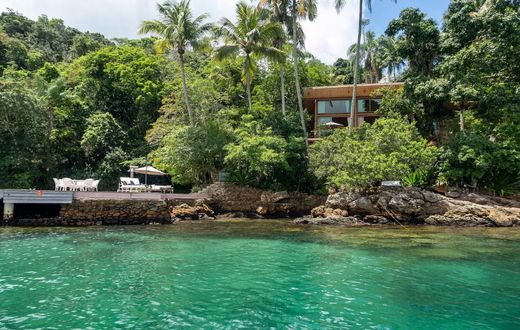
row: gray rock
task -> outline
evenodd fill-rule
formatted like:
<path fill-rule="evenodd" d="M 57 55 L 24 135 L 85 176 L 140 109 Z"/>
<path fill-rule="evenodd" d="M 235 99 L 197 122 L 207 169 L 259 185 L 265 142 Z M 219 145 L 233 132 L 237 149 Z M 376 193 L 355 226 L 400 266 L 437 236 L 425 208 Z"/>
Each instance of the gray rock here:
<path fill-rule="evenodd" d="M 474 227 L 495 227 L 494 222 L 489 219 L 470 214 L 460 216 L 454 217 L 439 215 L 432 215 L 425 219 L 425 224 L 431 225 L 444 226 L 451 226 Z"/>
<path fill-rule="evenodd" d="M 299 224 L 324 225 L 334 225 L 353 226 L 368 225 L 357 217 L 339 217 L 332 217 L 318 218 L 306 217 L 296 218 L 292 223 Z"/>
<path fill-rule="evenodd" d="M 389 224 L 394 222 L 386 217 L 374 215 L 369 215 L 362 218 L 365 223 L 374 224 Z"/>
<path fill-rule="evenodd" d="M 515 226 L 520 226 L 520 208 L 519 202 L 471 194 L 463 196 L 459 199 L 450 198 L 430 191 L 426 191 L 413 188 L 378 188 L 364 191 L 354 190 L 332 194 L 327 199 L 325 205 L 315 208 L 312 212 L 313 217 L 321 219 L 316 221 L 304 220 L 310 223 L 318 224 L 331 222 L 338 223 L 337 217 L 342 215 L 341 210 L 352 216 L 364 216 L 362 223 L 395 223 L 399 222 L 413 224 L 447 225 L 460 226 L 498 226 L 502 227 Z"/>
<path fill-rule="evenodd" d="M 365 197 L 359 197 L 359 198 L 353 201 L 348 204 L 348 211 L 349 209 L 352 214 L 376 214 L 380 213 L 379 208 L 378 210 L 377 205 L 372 202 L 369 198 Z"/>

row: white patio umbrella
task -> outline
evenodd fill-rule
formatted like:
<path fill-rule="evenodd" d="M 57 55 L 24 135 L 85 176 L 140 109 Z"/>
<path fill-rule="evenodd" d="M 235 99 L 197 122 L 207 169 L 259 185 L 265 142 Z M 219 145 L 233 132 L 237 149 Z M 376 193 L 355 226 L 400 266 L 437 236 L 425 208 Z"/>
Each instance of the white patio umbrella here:
<path fill-rule="evenodd" d="M 166 175 L 165 173 L 157 169 L 152 166 L 146 166 L 138 168 L 137 168 L 133 170 L 134 173 L 143 174 L 145 175 L 145 186 L 147 183 L 147 177 L 148 175 L 157 176 L 162 176 Z"/>
<path fill-rule="evenodd" d="M 329 129 L 340 127 L 344 127 L 344 125 L 342 124 L 331 121 L 329 122 L 328 122 L 321 124 L 321 126 L 325 126 L 329 128 Z"/>

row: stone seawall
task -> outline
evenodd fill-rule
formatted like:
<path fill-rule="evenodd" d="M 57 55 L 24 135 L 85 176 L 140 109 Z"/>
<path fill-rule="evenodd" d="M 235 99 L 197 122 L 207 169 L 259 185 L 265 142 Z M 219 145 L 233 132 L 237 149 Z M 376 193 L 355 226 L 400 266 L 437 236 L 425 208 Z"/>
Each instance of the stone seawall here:
<path fill-rule="evenodd" d="M 239 186 L 229 183 L 215 183 L 204 189 L 201 193 L 208 196 L 208 203 L 212 208 L 220 213 L 234 213 L 235 215 L 247 217 L 271 217 L 269 218 L 299 216 L 309 214 L 313 208 L 323 204 L 326 200 L 326 196 L 316 196 L 303 193 L 282 191 L 277 192 L 248 187 Z"/>
<path fill-rule="evenodd" d="M 184 220 L 195 220 L 212 217 L 212 211 L 203 204 L 190 206 L 174 200 L 161 201 L 135 200 L 100 200 L 80 201 L 76 200 L 71 204 L 63 205 L 61 209 L 58 217 L 52 218 L 18 219 L 11 220 L 7 225 L 16 226 L 84 226 L 107 225 L 134 225 L 157 224 L 170 224 Z"/>

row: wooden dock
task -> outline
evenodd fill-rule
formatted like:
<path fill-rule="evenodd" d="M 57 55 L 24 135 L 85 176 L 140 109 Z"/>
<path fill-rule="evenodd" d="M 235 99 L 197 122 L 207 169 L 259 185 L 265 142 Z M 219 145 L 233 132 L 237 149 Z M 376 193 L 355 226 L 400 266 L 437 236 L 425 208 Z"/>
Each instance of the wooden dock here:
<path fill-rule="evenodd" d="M 81 201 L 129 201 L 133 200 L 138 201 L 160 201 L 173 200 L 187 202 L 208 198 L 208 196 L 201 194 L 186 194 L 164 193 L 130 193 L 108 192 L 83 192 L 61 191 L 37 190 L 19 190 L 10 189 L 6 190 L 0 190 L 0 200 L 3 205 L 3 215 L 1 219 L 5 222 L 14 217 L 14 204 L 36 204 L 59 205 L 71 204 L 74 200 Z"/>

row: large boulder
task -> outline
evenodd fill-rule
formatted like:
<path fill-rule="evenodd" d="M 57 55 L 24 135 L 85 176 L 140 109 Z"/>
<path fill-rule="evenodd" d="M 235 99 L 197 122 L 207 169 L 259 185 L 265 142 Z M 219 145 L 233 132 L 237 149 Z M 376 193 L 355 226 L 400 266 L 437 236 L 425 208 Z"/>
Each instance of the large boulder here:
<path fill-rule="evenodd" d="M 520 203 L 504 199 L 500 199 L 472 194 L 465 195 L 461 194 L 459 200 L 429 191 L 412 188 L 374 188 L 365 190 L 353 190 L 329 195 L 325 204 L 314 209 L 311 213 L 312 217 L 320 220 L 314 221 L 307 221 L 307 223 L 324 223 L 323 219 L 336 218 L 347 215 L 360 217 L 362 221 L 369 224 L 378 223 L 405 223 L 439 225 L 474 226 L 520 226 Z"/>
<path fill-rule="evenodd" d="M 206 205 L 201 203 L 197 203 L 193 206 L 183 203 L 183 204 L 172 206 L 170 208 L 170 216 L 174 223 L 175 222 L 189 220 L 197 220 L 214 219 L 214 214 L 213 210 Z"/>

